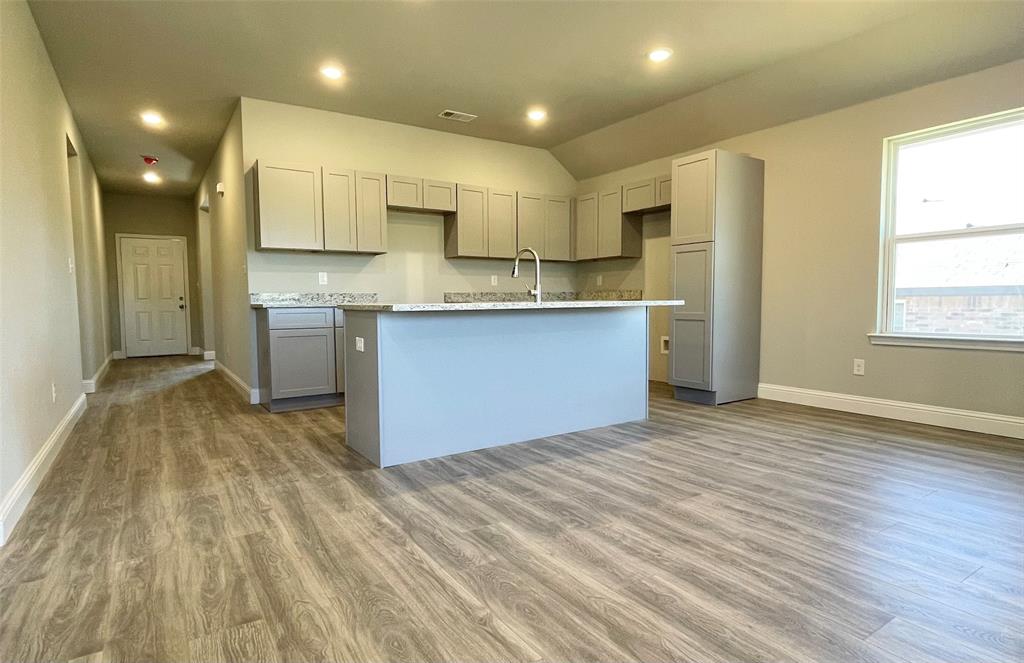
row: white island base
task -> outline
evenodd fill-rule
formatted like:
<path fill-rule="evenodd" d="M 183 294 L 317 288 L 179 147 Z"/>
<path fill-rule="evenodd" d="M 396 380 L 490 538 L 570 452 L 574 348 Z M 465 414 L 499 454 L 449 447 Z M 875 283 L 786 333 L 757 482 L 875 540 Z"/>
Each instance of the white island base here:
<path fill-rule="evenodd" d="M 647 418 L 648 400 L 648 360 L 647 305 L 674 305 L 679 302 L 567 302 L 536 305 L 346 305 L 346 430 L 348 446 L 379 466 L 383 467 Z"/>

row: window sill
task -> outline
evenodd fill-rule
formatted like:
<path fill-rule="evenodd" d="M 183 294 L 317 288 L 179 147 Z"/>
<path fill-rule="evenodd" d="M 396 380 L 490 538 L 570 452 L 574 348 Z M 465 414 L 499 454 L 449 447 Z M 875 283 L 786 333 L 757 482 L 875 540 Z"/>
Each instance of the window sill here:
<path fill-rule="evenodd" d="M 905 346 L 910 347 L 930 347 L 952 349 L 962 349 L 1015 352 L 1024 352 L 1024 340 L 993 337 L 978 337 L 936 336 L 878 332 L 868 334 L 870 342 L 874 345 Z"/>

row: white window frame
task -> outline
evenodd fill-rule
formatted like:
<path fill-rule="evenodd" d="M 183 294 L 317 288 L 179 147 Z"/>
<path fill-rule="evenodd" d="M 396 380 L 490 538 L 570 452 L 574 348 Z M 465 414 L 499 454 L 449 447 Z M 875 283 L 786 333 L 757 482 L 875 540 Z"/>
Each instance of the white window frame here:
<path fill-rule="evenodd" d="M 900 243 L 950 237 L 963 237 L 1016 234 L 1024 231 L 1024 223 L 919 233 L 895 237 L 895 200 L 897 166 L 899 149 L 904 146 L 949 136 L 983 130 L 999 125 L 1024 121 L 1024 107 L 886 138 L 883 143 L 880 253 L 877 331 L 868 335 L 872 343 L 883 345 L 900 345 L 993 350 L 1024 351 L 1024 340 L 1016 337 L 893 332 L 895 293 L 894 287 L 896 245 Z"/>

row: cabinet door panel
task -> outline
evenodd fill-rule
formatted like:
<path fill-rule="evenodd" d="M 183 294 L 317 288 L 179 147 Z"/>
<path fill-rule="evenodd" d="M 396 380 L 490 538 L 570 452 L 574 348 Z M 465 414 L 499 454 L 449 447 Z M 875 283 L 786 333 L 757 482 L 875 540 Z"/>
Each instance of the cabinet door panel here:
<path fill-rule="evenodd" d="M 714 151 L 693 157 L 678 159 L 673 162 L 673 171 L 671 225 L 671 239 L 673 244 L 679 244 L 712 241 L 714 237 L 714 196 L 715 158 Z"/>
<path fill-rule="evenodd" d="M 496 258 L 514 258 L 516 251 L 516 192 L 488 189 L 487 212 L 487 236 L 488 256 Z"/>
<path fill-rule="evenodd" d="M 622 199 L 621 188 L 611 191 L 599 193 L 598 204 L 598 240 L 597 257 L 613 257 L 621 255 L 622 249 Z"/>
<path fill-rule="evenodd" d="M 268 310 L 268 329 L 301 329 L 333 327 L 335 323 L 335 309 L 324 307 L 317 308 L 273 308 Z"/>
<path fill-rule="evenodd" d="M 680 386 L 702 389 L 712 389 L 711 358 L 712 347 L 713 301 L 714 244 L 711 242 L 674 246 L 672 258 L 673 297 L 685 300 L 684 305 L 672 308 L 670 356 L 671 382 Z"/>
<path fill-rule="evenodd" d="M 384 253 L 387 248 L 387 224 L 386 179 L 385 174 L 356 171 L 356 210 L 358 251 L 370 253 Z"/>
<path fill-rule="evenodd" d="M 708 323 L 704 320 L 673 319 L 671 330 L 670 359 L 671 382 L 675 385 L 699 389 L 710 389 L 710 349 L 708 345 Z"/>
<path fill-rule="evenodd" d="M 270 330 L 271 397 L 275 399 L 336 393 L 335 333 L 333 328 L 316 329 Z"/>
<path fill-rule="evenodd" d="M 577 200 L 576 215 L 576 259 L 581 260 L 595 259 L 598 254 L 598 216 L 597 193 L 580 196 Z"/>
<path fill-rule="evenodd" d="M 387 179 L 387 204 L 394 207 L 418 209 L 423 207 L 423 179 L 400 176 L 388 174 Z"/>
<path fill-rule="evenodd" d="M 549 260 L 568 261 L 572 259 L 572 237 L 571 206 L 569 197 L 553 196 L 544 196 L 544 241 L 545 253 L 542 257 Z"/>
<path fill-rule="evenodd" d="M 487 192 L 486 188 L 469 185 L 457 184 L 458 211 L 454 214 L 457 251 L 445 251 L 450 257 L 455 255 L 465 257 L 487 257 Z"/>
<path fill-rule="evenodd" d="M 656 178 L 655 191 L 655 202 L 657 206 L 663 206 L 671 204 L 672 196 L 672 179 L 671 175 L 664 175 Z"/>
<path fill-rule="evenodd" d="M 654 178 L 649 178 L 641 181 L 623 185 L 622 190 L 622 212 L 633 212 L 652 208 L 656 206 L 656 183 Z"/>
<path fill-rule="evenodd" d="M 428 180 L 423 180 L 423 208 L 427 210 L 446 212 L 453 212 L 457 210 L 456 199 L 456 184 L 452 182 Z"/>
<path fill-rule="evenodd" d="M 256 190 L 258 215 L 257 230 L 257 249 L 323 250 L 324 246 L 323 237 L 323 222 L 320 167 L 260 162 L 256 161 Z"/>
<path fill-rule="evenodd" d="M 545 212 L 544 197 L 539 194 L 521 193 L 517 194 L 517 250 L 529 247 L 534 249 L 542 259 L 546 258 L 545 235 Z"/>
<path fill-rule="evenodd" d="M 357 251 L 355 171 L 351 170 L 323 167 L 322 171 L 323 189 L 324 229 L 324 249 L 330 251 Z"/>

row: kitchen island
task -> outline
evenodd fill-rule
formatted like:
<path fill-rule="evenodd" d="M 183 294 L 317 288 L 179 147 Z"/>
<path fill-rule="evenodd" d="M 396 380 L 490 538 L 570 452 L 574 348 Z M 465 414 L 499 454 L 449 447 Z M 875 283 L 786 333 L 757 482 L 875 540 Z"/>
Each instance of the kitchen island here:
<path fill-rule="evenodd" d="M 683 305 L 677 300 L 489 302 L 421 304 L 348 304 L 340 306 L 345 312 L 346 424 L 347 445 L 377 465 L 383 467 L 647 418 L 648 396 L 648 307 Z"/>

